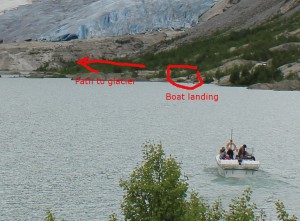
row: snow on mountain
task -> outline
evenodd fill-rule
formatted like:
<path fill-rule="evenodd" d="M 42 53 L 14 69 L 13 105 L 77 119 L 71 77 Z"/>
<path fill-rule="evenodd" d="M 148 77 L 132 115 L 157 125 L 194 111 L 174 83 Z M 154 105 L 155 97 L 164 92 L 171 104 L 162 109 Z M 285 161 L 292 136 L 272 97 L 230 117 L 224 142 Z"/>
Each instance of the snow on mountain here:
<path fill-rule="evenodd" d="M 0 16 L 0 39 L 7 41 L 18 41 L 28 39 L 36 39 L 54 41 L 68 40 L 77 38 L 82 39 L 107 36 L 115 36 L 140 33 L 162 29 L 175 29 L 188 28 L 198 23 L 199 16 L 211 7 L 217 0 L 187 0 L 185 1 L 175 0 L 81 0 L 35 0 L 33 4 L 20 7 L 15 10 L 9 11 Z"/>

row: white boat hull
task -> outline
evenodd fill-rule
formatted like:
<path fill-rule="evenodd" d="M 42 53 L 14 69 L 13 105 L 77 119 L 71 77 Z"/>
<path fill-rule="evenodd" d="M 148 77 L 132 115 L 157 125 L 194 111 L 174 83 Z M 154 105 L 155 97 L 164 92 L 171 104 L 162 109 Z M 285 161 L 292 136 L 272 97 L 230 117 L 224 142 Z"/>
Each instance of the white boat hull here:
<path fill-rule="evenodd" d="M 218 173 L 222 176 L 226 178 L 230 177 L 235 178 L 249 177 L 253 177 L 257 175 L 258 171 L 259 170 L 240 170 L 236 169 L 238 170 L 223 169 L 220 167 L 218 167 Z"/>
<path fill-rule="evenodd" d="M 218 173 L 222 176 L 227 178 L 228 177 L 233 177 L 237 178 L 246 177 L 252 177 L 257 175 L 260 165 L 259 161 L 247 160 L 243 160 L 241 164 L 239 164 L 238 160 L 221 160 L 219 159 L 219 155 L 216 156 L 216 160 L 218 167 Z"/>

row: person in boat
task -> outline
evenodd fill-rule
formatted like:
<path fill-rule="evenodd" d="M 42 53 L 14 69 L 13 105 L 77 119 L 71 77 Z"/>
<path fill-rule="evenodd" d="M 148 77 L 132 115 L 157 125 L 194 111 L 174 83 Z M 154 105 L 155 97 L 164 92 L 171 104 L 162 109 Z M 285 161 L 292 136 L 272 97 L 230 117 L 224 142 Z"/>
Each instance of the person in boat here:
<path fill-rule="evenodd" d="M 226 151 L 226 150 L 224 146 L 220 149 L 220 159 L 225 160 L 226 158 L 226 154 L 227 156 Z"/>
<path fill-rule="evenodd" d="M 241 146 L 240 148 L 237 156 L 239 160 L 248 159 L 256 160 L 255 159 L 255 157 L 254 156 L 250 154 L 246 151 L 247 145 L 243 144 L 242 148 Z"/>
<path fill-rule="evenodd" d="M 234 151 L 230 148 L 229 147 L 227 153 L 228 159 L 234 159 Z"/>
<path fill-rule="evenodd" d="M 230 141 L 226 144 L 227 155 L 229 155 L 229 159 L 234 159 L 235 151 L 236 153 L 237 149 L 235 142 L 234 144 L 232 140 L 228 140 Z"/>

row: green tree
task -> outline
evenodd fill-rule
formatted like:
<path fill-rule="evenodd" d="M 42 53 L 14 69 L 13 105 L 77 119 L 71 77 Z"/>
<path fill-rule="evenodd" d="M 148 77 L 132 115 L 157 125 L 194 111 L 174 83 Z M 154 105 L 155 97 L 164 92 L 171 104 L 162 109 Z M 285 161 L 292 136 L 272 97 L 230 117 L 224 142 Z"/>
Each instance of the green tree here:
<path fill-rule="evenodd" d="M 252 83 L 258 83 L 256 82 L 262 83 L 266 83 L 275 81 L 279 81 L 283 79 L 281 72 L 278 70 L 271 67 L 263 66 L 258 66 L 254 71 L 250 77 L 253 78 L 249 81 Z"/>
<path fill-rule="evenodd" d="M 201 221 L 216 221 L 220 220 L 223 216 L 224 212 L 221 201 L 219 200 L 215 202 L 210 206 L 206 203 L 205 202 L 203 198 L 198 196 L 198 193 L 194 192 L 192 192 L 190 198 L 190 200 L 186 202 L 186 213 L 184 219 L 186 221 L 196 221 L 194 220 Z"/>
<path fill-rule="evenodd" d="M 131 75 L 131 77 L 136 78 L 139 76 L 137 71 L 133 71 Z"/>
<path fill-rule="evenodd" d="M 56 220 L 53 213 L 49 210 L 47 210 L 47 212 L 46 221 L 55 221 Z"/>
<path fill-rule="evenodd" d="M 190 197 L 190 201 L 186 203 L 187 207 L 186 208 L 188 212 L 186 213 L 185 218 L 184 220 L 188 221 L 199 220 L 205 220 L 207 212 L 208 212 L 208 205 L 203 202 L 202 198 L 198 196 L 198 193 L 193 192 Z"/>
<path fill-rule="evenodd" d="M 240 79 L 240 70 L 238 66 L 233 67 L 230 71 L 231 75 L 230 73 L 230 82 L 234 84 L 238 84 Z"/>
<path fill-rule="evenodd" d="M 173 221 L 182 220 L 185 213 L 186 203 L 185 199 L 188 186 L 186 180 L 181 173 L 181 168 L 180 166 L 173 157 L 166 157 L 161 144 L 156 145 L 148 143 L 146 143 L 144 147 L 144 164 L 136 168 L 130 176 L 128 180 L 121 180 L 120 185 L 126 193 L 123 197 L 123 202 L 121 206 L 126 220 L 137 221 L 143 220 L 148 221 Z"/>
<path fill-rule="evenodd" d="M 208 84 L 214 81 L 213 77 L 212 76 L 208 74 L 204 74 L 204 83 Z"/>
<path fill-rule="evenodd" d="M 115 212 L 113 215 L 112 213 L 109 217 L 109 221 L 117 221 L 117 218 Z"/>
<path fill-rule="evenodd" d="M 256 220 L 256 215 L 255 217 L 257 207 L 254 203 L 250 203 L 250 201 L 252 192 L 249 188 L 244 191 L 244 192 L 241 197 L 239 197 L 232 199 L 232 203 L 229 206 L 229 210 L 227 214 L 225 216 L 225 221 L 249 221 Z"/>
<path fill-rule="evenodd" d="M 278 201 L 275 203 L 277 214 L 277 218 L 282 221 L 296 221 L 299 219 L 293 215 L 291 218 L 289 215 L 286 211 L 284 204 L 280 201 Z"/>
<path fill-rule="evenodd" d="M 227 73 L 223 72 L 219 71 L 221 70 L 217 70 L 215 73 L 215 77 L 219 82 L 221 78 L 227 75 L 225 74 Z"/>

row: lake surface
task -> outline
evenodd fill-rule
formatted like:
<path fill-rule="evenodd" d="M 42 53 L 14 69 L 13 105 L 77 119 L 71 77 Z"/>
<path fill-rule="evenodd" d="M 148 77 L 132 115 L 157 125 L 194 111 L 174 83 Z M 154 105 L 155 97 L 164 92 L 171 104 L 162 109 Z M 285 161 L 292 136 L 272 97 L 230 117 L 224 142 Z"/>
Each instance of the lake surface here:
<path fill-rule="evenodd" d="M 68 79 L 0 79 L 0 220 L 44 220 L 47 209 L 51 209 L 59 220 L 107 220 L 112 211 L 118 214 L 123 192 L 119 185 L 120 177 L 127 177 L 142 158 L 141 145 L 147 141 L 162 142 L 167 154 L 173 154 L 182 164 L 182 169 L 189 177 L 190 189 L 195 190 L 211 202 L 219 197 L 227 204 L 228 200 L 242 193 L 249 186 L 253 191 L 253 200 L 261 207 L 266 209 L 267 215 L 275 214 L 274 202 L 279 199 L 283 201 L 290 212 L 300 217 L 300 178 L 299 174 L 300 160 L 300 92 L 282 92 L 251 90 L 243 88 L 230 88 L 205 85 L 190 93 L 197 94 L 207 93 L 219 95 L 219 101 L 166 101 L 165 93 L 189 93 L 174 87 L 167 83 L 137 83 L 131 86 L 79 85 Z M 244 143 L 255 148 L 256 158 L 262 162 L 261 172 L 257 178 L 247 179 L 222 178 L 218 175 L 214 157 L 221 146 L 227 143 L 232 127 L 234 131 L 233 139 L 239 147 Z"/>

